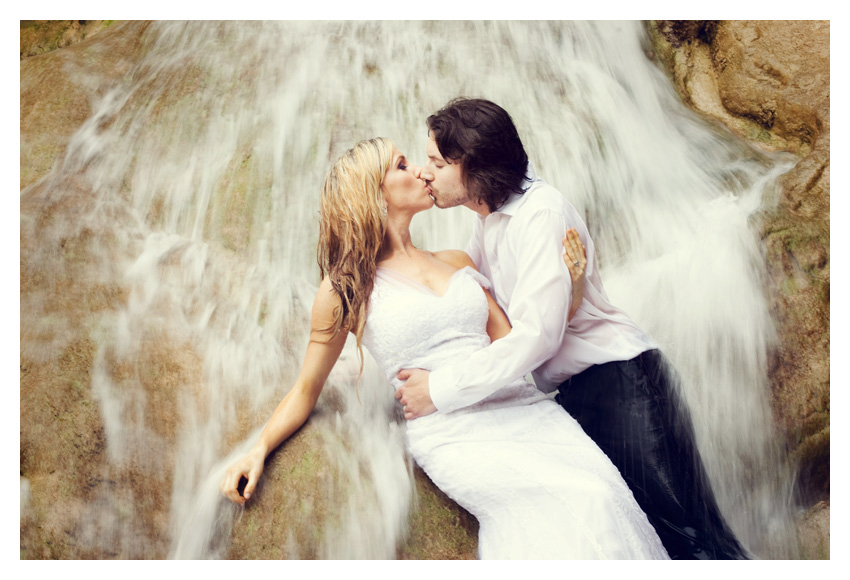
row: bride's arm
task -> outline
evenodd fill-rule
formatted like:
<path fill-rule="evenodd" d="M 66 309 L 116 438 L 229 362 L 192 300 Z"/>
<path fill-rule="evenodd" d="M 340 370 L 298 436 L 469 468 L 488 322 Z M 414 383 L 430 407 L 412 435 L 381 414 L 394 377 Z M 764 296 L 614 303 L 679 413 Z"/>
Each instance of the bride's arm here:
<path fill-rule="evenodd" d="M 499 339 L 505 336 L 510 332 L 511 328 L 510 322 L 504 312 L 492 297 L 489 290 L 483 289 L 487 298 L 489 307 L 489 315 L 487 325 L 487 332 L 490 337 L 491 342 Z"/>
<path fill-rule="evenodd" d="M 222 493 L 233 502 L 242 505 L 250 498 L 262 473 L 266 457 L 305 423 L 315 405 L 330 372 L 339 357 L 346 340 L 347 332 L 343 331 L 332 334 L 334 308 L 341 307 L 340 299 L 332 290 L 330 283 L 326 278 L 319 287 L 312 310 L 310 339 L 300 373 L 293 387 L 277 407 L 251 451 L 232 465 L 227 471 L 220 487 Z M 243 497 L 237 490 L 242 476 L 247 479 Z"/>

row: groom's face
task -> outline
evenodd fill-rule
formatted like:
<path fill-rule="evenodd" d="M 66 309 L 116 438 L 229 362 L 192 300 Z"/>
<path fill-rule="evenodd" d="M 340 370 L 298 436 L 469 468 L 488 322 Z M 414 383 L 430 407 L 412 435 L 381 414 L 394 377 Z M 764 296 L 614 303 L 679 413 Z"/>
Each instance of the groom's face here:
<path fill-rule="evenodd" d="M 451 163 L 443 158 L 432 135 L 429 132 L 429 139 L 426 146 L 427 163 L 422 170 L 421 176 L 429 183 L 436 206 L 440 208 L 448 208 L 468 204 L 470 200 L 469 195 L 462 178 L 462 168 L 459 162 Z"/>

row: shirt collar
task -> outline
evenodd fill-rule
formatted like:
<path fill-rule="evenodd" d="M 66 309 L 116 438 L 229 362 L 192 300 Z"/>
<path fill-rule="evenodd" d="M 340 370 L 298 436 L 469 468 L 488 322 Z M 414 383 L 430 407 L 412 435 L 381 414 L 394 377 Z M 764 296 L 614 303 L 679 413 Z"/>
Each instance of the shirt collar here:
<path fill-rule="evenodd" d="M 529 160 L 523 186 L 527 185 L 523 194 L 512 193 L 507 200 L 496 212 L 512 217 L 527 198 L 529 192 L 537 183 L 541 181 L 537 175 L 530 161 Z"/>

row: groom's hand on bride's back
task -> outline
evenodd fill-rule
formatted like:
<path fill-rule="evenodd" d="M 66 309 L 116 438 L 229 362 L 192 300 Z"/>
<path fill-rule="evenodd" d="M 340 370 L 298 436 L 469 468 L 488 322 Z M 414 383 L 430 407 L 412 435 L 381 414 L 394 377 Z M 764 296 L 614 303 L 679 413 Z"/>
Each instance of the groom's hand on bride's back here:
<path fill-rule="evenodd" d="M 405 419 L 410 420 L 431 414 L 437 411 L 430 396 L 428 381 L 430 372 L 422 369 L 403 369 L 396 375 L 399 380 L 405 381 L 403 385 L 396 390 L 395 395 L 396 400 L 402 405 Z"/>

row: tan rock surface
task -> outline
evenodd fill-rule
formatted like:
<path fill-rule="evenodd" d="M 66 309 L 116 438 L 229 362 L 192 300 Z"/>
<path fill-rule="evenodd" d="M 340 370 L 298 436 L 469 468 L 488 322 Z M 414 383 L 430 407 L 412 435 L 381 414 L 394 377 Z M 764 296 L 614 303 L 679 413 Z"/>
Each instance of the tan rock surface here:
<path fill-rule="evenodd" d="M 91 115 L 94 102 L 131 67 L 141 49 L 140 41 L 146 22 L 119 22 L 83 39 L 78 26 L 50 23 L 39 30 L 64 41 L 50 45 L 34 37 L 32 28 L 21 21 L 21 107 L 21 419 L 20 442 L 21 506 L 20 559 L 167 558 L 169 550 L 172 473 L 179 422 L 178 396 L 182 389 L 196 397 L 202 377 L 200 362 L 191 345 L 157 331 L 154 323 L 140 338 L 135 360 L 127 360 L 105 347 L 108 377 L 117 387 L 135 391 L 148 402 L 137 429 L 143 433 L 142 442 L 129 461 L 114 463 L 108 458 L 101 404 L 91 384 L 97 349 L 98 320 L 127 306 L 128 292 L 119 273 L 103 274 L 105 250 L 121 247 L 112 238 L 108 222 L 99 229 L 74 225 L 95 200 L 84 174 L 66 178 L 58 201 L 47 195 L 38 183 L 61 158 L 71 137 Z M 278 558 L 295 553 L 304 558 L 316 557 L 314 532 L 333 517 L 326 489 L 346 490 L 324 458 L 316 428 L 308 423 L 291 442 L 269 458 L 262 490 L 242 516 L 234 518 L 232 541 L 224 550 L 231 558 Z M 477 546 L 477 521 L 441 493 L 417 468 L 415 478 L 418 499 L 412 509 L 408 538 L 398 548 L 399 559 L 474 558 Z M 241 432 L 231 434 L 231 445 L 256 426 L 257 417 L 241 411 Z M 24 58 L 25 46 L 51 46 L 50 52 L 32 49 L 37 55 Z M 117 546 L 109 538 L 131 537 L 135 540 Z"/>
<path fill-rule="evenodd" d="M 650 28 L 656 52 L 686 103 L 709 118 L 723 123 L 740 136 L 765 149 L 790 151 L 800 158 L 795 167 L 781 179 L 778 199 L 769 201 L 760 220 L 770 278 L 766 286 L 779 336 L 770 364 L 774 415 L 787 436 L 793 459 L 798 461 L 801 498 L 808 506 L 829 498 L 830 484 L 830 261 L 829 257 L 830 237 L 830 26 L 828 21 L 657 21 Z M 829 501 L 812 508 L 828 521 Z M 807 533 L 830 532 L 827 526 L 806 526 Z M 804 551 L 824 542 L 804 540 Z"/>

